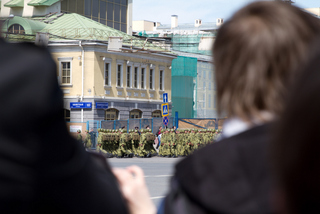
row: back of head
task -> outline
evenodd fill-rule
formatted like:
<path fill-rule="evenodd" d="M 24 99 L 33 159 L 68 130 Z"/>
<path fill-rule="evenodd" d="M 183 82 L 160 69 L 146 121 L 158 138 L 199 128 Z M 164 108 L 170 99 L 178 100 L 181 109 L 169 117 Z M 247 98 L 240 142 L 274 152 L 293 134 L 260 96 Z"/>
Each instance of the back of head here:
<path fill-rule="evenodd" d="M 318 50 L 307 64 L 301 69 L 302 73 L 295 85 L 292 91 L 284 113 L 280 118 L 275 139 L 273 143 L 273 156 L 274 166 L 278 181 L 279 190 L 285 198 L 280 201 L 285 201 L 284 205 L 287 213 L 320 213 L 320 207 L 319 203 L 320 199 L 320 172 L 319 168 L 320 162 L 320 158 L 319 154 L 320 148 L 320 143 L 319 127 L 320 115 L 319 111 L 320 107 L 320 63 L 320 38 L 317 46 Z"/>
<path fill-rule="evenodd" d="M 283 98 L 287 93 L 287 87 L 294 75 L 293 70 L 307 58 L 307 51 L 311 43 L 320 31 L 320 21 L 316 18 L 304 12 L 297 8 L 287 4 L 279 2 L 265 2 L 252 3 L 240 10 L 228 21 L 223 24 L 219 30 L 213 49 L 214 62 L 216 70 L 216 74 L 218 105 L 219 113 L 225 112 L 230 116 L 236 116 L 246 121 L 256 118 L 263 120 L 268 120 L 268 118 L 264 118 L 261 112 L 267 112 L 273 115 L 277 115 L 283 110 Z"/>

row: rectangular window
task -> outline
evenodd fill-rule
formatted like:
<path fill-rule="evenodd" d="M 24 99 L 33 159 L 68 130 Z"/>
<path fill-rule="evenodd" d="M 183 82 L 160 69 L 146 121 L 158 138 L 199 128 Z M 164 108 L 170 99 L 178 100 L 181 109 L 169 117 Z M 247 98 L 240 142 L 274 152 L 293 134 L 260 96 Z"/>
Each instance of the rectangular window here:
<path fill-rule="evenodd" d="M 126 23 L 127 21 L 127 7 L 125 6 L 121 6 L 121 21 L 122 23 Z"/>
<path fill-rule="evenodd" d="M 203 82 L 203 90 L 205 90 L 206 86 L 206 82 Z"/>
<path fill-rule="evenodd" d="M 122 77 L 121 79 L 122 74 L 121 76 L 122 70 L 122 65 L 118 64 L 117 67 L 117 86 L 120 87 L 122 86 L 122 80 L 121 82 Z"/>
<path fill-rule="evenodd" d="M 209 90 L 211 90 L 211 82 L 209 82 Z"/>
<path fill-rule="evenodd" d="M 83 0 L 81 1 L 77 1 L 77 12 L 75 13 L 78 13 L 82 15 L 84 15 L 84 1 Z M 61 3 L 63 2 L 62 0 Z"/>
<path fill-rule="evenodd" d="M 164 90 L 164 85 L 163 82 L 164 84 L 163 80 L 164 82 L 163 77 L 164 79 L 163 74 L 163 70 L 160 70 L 160 83 L 159 81 L 160 85 L 159 83 L 160 87 L 160 90 Z"/>
<path fill-rule="evenodd" d="M 60 83 L 65 84 L 71 84 L 71 71 L 70 62 L 61 62 L 61 67 L 62 73 L 61 78 L 62 76 L 62 82 Z"/>
<path fill-rule="evenodd" d="M 92 0 L 92 16 L 94 17 L 98 17 L 99 15 L 99 0 Z"/>
<path fill-rule="evenodd" d="M 154 89 L 153 86 L 153 69 L 150 69 L 150 81 L 149 79 L 150 83 L 150 89 Z"/>
<path fill-rule="evenodd" d="M 106 19 L 106 2 L 102 1 L 100 1 L 100 8 L 99 6 L 100 12 L 100 18 L 102 19 Z"/>
<path fill-rule="evenodd" d="M 135 67 L 134 70 L 134 88 L 138 88 L 138 67 Z"/>
<path fill-rule="evenodd" d="M 141 88 L 144 89 L 145 87 L 145 80 L 144 82 L 145 74 L 145 68 L 141 68 Z"/>
<path fill-rule="evenodd" d="M 106 86 L 110 86 L 110 63 L 105 63 L 105 84 Z"/>
<path fill-rule="evenodd" d="M 113 8 L 114 4 L 109 2 L 107 2 L 107 19 L 109 20 L 113 20 Z"/>
<path fill-rule="evenodd" d="M 216 110 L 216 104 L 217 100 L 216 99 L 216 95 L 214 95 L 214 107 Z"/>
<path fill-rule="evenodd" d="M 91 0 L 85 0 L 85 8 L 84 6 L 85 10 L 85 14 L 86 16 L 90 16 L 91 18 Z"/>
<path fill-rule="evenodd" d="M 208 99 L 209 99 L 208 104 L 209 102 L 209 108 L 211 108 L 211 98 L 210 93 Z"/>
<path fill-rule="evenodd" d="M 127 66 L 127 87 L 130 88 L 131 86 L 131 66 Z"/>
<path fill-rule="evenodd" d="M 116 4 L 114 4 L 114 21 L 116 22 L 120 22 L 120 5 Z"/>

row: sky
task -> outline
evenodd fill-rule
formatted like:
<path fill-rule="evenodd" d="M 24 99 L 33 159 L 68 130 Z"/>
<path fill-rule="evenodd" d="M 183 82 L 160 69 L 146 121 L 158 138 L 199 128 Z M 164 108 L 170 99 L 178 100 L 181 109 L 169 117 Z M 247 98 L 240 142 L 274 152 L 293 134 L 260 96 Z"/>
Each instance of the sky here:
<path fill-rule="evenodd" d="M 193 23 L 195 19 L 202 19 L 202 22 L 215 22 L 217 18 L 223 18 L 226 20 L 237 10 L 249 3 L 256 0 L 133 0 L 133 21 L 144 20 L 160 22 L 163 24 L 171 24 L 171 15 L 178 15 L 178 23 Z M 303 8 L 309 8 L 320 7 L 320 0 L 294 0 L 296 3 L 293 5 Z"/>

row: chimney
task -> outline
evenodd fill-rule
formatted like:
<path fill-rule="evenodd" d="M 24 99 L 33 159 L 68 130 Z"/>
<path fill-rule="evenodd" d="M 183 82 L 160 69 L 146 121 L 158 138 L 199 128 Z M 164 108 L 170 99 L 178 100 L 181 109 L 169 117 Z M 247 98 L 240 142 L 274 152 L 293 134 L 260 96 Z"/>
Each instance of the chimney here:
<path fill-rule="evenodd" d="M 198 27 L 202 25 L 202 20 L 200 19 L 196 19 L 195 21 L 195 25 L 193 26 Z"/>
<path fill-rule="evenodd" d="M 216 24 L 217 26 L 221 26 L 222 25 L 224 21 L 223 18 L 218 18 Z"/>
<path fill-rule="evenodd" d="M 178 25 L 178 15 L 172 15 L 171 18 L 171 29 L 176 28 Z"/>

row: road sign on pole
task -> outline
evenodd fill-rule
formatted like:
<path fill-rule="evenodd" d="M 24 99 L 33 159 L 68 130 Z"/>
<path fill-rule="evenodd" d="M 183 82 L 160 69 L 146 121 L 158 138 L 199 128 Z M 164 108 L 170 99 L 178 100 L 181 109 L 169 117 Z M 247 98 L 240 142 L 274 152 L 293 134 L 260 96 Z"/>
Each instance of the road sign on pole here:
<path fill-rule="evenodd" d="M 168 103 L 168 93 L 164 93 L 163 96 L 163 103 Z"/>
<path fill-rule="evenodd" d="M 162 117 L 169 116 L 169 104 L 167 103 L 161 105 L 162 109 L 161 107 L 162 111 Z"/>
<path fill-rule="evenodd" d="M 164 117 L 163 118 L 163 123 L 166 127 L 168 125 L 169 121 L 168 117 L 166 116 Z"/>

